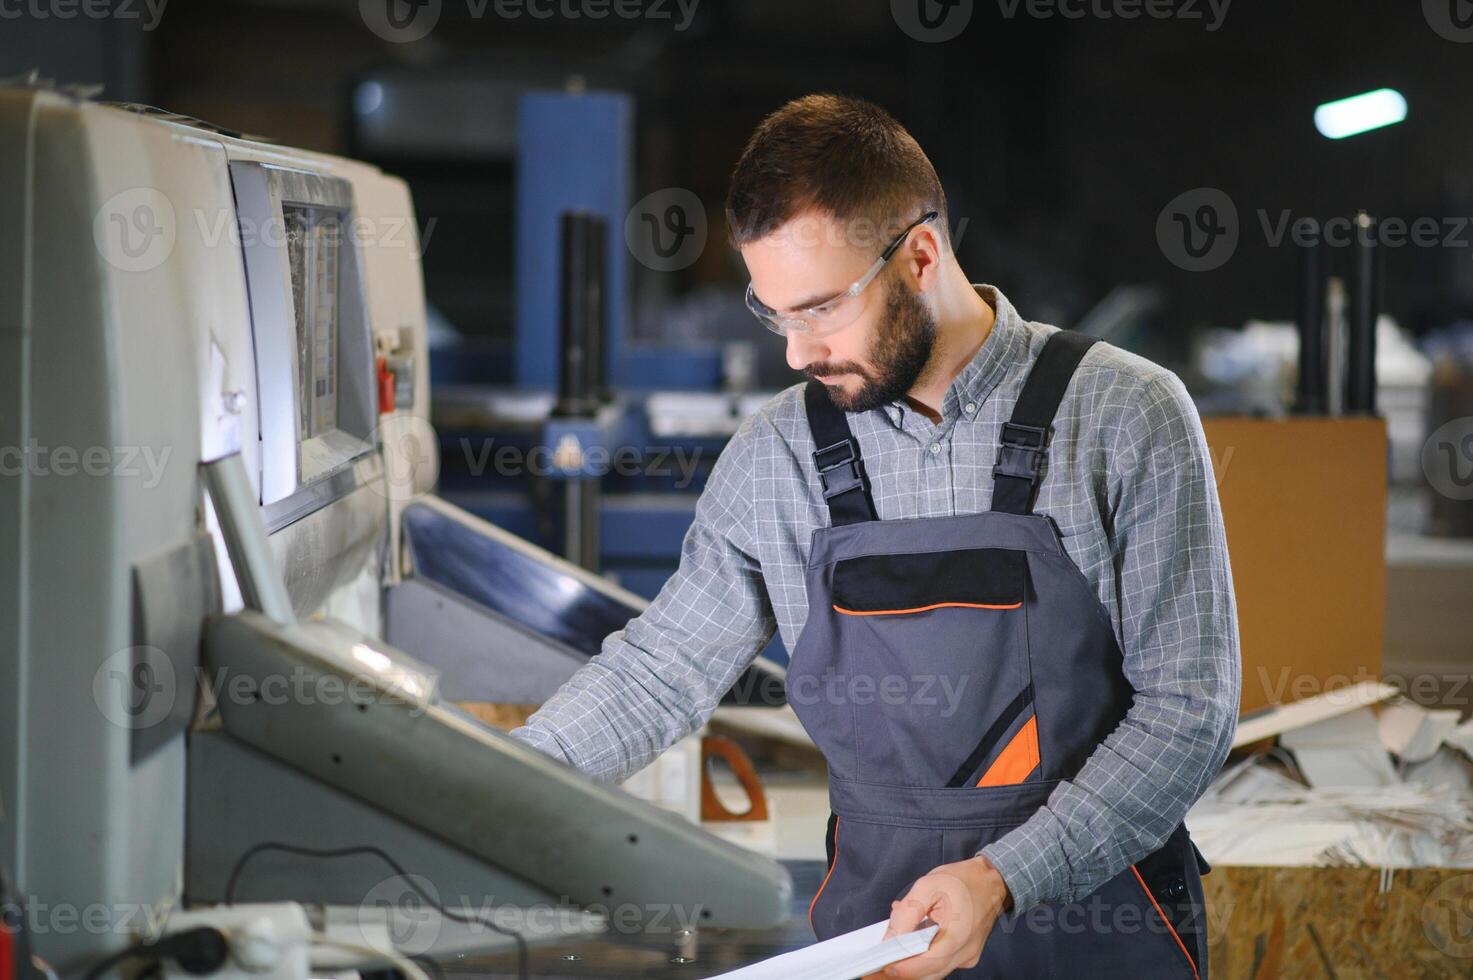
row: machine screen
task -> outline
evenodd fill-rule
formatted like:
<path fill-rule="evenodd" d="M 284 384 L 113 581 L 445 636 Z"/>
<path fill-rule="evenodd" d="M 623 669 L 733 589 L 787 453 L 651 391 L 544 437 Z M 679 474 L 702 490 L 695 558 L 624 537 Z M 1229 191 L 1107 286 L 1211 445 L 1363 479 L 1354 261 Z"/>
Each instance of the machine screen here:
<path fill-rule="evenodd" d="M 283 218 L 296 321 L 298 440 L 307 440 L 337 428 L 338 423 L 338 286 L 343 222 L 341 213 L 333 209 L 295 204 L 283 204 Z"/>

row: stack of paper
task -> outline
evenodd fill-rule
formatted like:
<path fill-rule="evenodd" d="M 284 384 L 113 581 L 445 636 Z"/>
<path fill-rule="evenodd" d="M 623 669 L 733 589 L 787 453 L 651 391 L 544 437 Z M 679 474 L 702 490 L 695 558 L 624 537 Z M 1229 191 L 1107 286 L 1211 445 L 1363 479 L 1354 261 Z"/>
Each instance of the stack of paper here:
<path fill-rule="evenodd" d="M 896 936 L 888 940 L 882 939 L 889 922 L 883 921 L 791 953 L 780 955 L 750 966 L 713 977 L 708 980 L 789 980 L 802 977 L 806 980 L 852 980 L 927 950 L 939 927 L 935 926 Z"/>

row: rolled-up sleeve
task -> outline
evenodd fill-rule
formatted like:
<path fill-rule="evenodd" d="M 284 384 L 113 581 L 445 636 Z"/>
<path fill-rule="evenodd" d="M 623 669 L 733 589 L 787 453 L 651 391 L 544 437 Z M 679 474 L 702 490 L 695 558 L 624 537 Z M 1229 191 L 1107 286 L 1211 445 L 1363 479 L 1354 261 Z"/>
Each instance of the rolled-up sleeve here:
<path fill-rule="evenodd" d="M 1121 725 L 1101 743 L 1073 779 L 1057 786 L 1047 803 L 1024 824 L 981 851 L 1001 873 L 1013 897 L 1015 913 L 1041 903 L 1079 900 L 1161 845 L 1206 788 L 1226 758 L 1236 724 L 1241 680 L 1237 619 L 1226 541 L 1211 460 L 1197 411 L 1178 378 L 1163 371 L 1142 384 L 1106 445 L 1108 458 L 1103 514 L 1115 561 L 1118 595 L 1116 615 L 1125 673 L 1136 695 Z"/>
<path fill-rule="evenodd" d="M 581 667 L 513 736 L 601 781 L 621 782 L 708 720 L 722 697 L 771 638 L 776 627 L 753 546 L 753 421 L 748 419 L 724 448 L 698 501 L 694 520 L 684 539 L 678 569 L 643 613 L 604 640 L 600 654 Z"/>

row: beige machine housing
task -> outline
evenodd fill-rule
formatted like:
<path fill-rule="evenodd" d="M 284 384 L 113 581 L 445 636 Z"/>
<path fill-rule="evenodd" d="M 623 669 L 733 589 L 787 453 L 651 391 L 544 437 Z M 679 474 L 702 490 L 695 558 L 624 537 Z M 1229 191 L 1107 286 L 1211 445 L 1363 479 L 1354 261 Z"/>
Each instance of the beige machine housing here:
<path fill-rule="evenodd" d="M 637 611 L 641 601 L 434 498 L 424 301 L 415 215 L 405 183 L 366 164 L 225 134 L 200 123 L 33 88 L 0 89 L 0 595 L 0 862 L 39 907 L 91 910 L 106 928 L 35 929 L 37 952 L 66 969 L 133 940 L 171 908 L 222 900 L 225 877 L 254 842 L 285 838 L 317 846 L 376 843 L 455 895 L 495 896 L 518 903 L 689 905 L 709 924 L 768 926 L 786 918 L 792 885 L 784 869 L 540 755 L 457 712 L 434 694 L 435 671 L 385 643 L 385 594 L 414 574 L 403 564 L 399 516 L 417 501 L 454 520 L 463 533 L 513 545 L 568 591 L 585 590 Z M 244 878 L 249 899 L 357 904 L 386 876 L 382 866 L 294 862 L 275 854 Z M 200 679 L 243 678 L 247 686 L 286 674 L 365 685 L 370 702 L 246 699 L 219 685 L 202 694 Z M 485 670 L 541 641 L 516 631 L 488 634 Z M 394 389 L 394 411 L 380 413 L 382 384 Z M 431 634 L 400 621 L 399 635 Z"/>

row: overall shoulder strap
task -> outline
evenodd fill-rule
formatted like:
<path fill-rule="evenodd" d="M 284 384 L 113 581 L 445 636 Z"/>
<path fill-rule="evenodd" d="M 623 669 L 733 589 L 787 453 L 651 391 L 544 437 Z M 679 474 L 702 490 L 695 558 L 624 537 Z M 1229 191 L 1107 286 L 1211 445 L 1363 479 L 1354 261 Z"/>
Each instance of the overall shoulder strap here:
<path fill-rule="evenodd" d="M 994 477 L 992 511 L 1019 514 L 1031 514 L 1034 495 L 1041 479 L 1041 468 L 1048 446 L 1050 429 L 1063 396 L 1077 367 L 1087 351 L 1099 338 L 1060 329 L 1048 338 L 1026 380 L 1009 421 L 1003 424 Z"/>
<path fill-rule="evenodd" d="M 821 382 L 809 381 L 805 389 L 805 406 L 816 449 L 813 455 L 824 497 L 834 526 L 869 521 L 877 519 L 862 461 L 858 442 L 852 435 L 845 413 L 834 404 Z"/>

